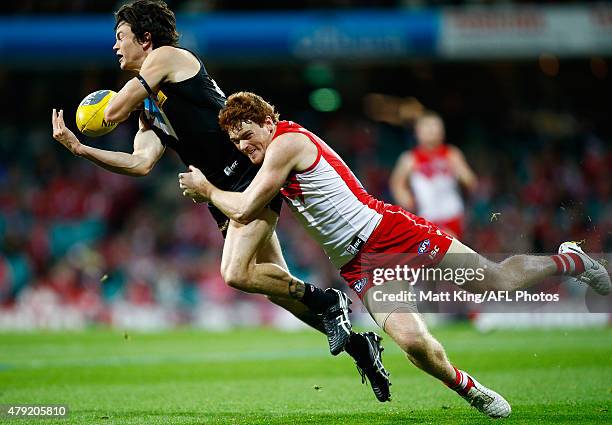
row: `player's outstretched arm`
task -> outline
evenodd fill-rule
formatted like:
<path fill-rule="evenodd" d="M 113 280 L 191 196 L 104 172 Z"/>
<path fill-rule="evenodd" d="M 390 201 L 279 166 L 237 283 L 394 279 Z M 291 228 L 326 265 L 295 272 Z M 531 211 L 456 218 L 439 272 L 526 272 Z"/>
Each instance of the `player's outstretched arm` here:
<path fill-rule="evenodd" d="M 385 122 L 392 125 L 401 126 L 413 123 L 424 110 L 423 106 L 415 97 L 408 97 L 404 98 L 376 93 L 370 93 L 364 97 L 364 111 L 368 117 L 376 121 Z"/>
<path fill-rule="evenodd" d="M 140 121 L 140 128 L 134 139 L 134 150 L 132 154 L 128 153 L 98 149 L 82 144 L 71 130 L 66 127 L 63 117 L 63 109 L 58 112 L 54 109 L 52 117 L 53 137 L 74 154 L 83 157 L 112 172 L 133 176 L 143 176 L 149 173 L 164 152 L 164 147 L 159 138 L 152 130 L 146 128 L 145 124 Z"/>

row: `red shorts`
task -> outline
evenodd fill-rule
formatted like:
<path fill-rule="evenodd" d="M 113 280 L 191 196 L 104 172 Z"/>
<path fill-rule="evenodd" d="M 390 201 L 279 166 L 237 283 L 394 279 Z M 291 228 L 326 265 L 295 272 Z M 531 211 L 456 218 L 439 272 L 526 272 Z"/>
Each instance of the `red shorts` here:
<path fill-rule="evenodd" d="M 387 207 L 383 214 L 383 218 L 366 243 L 356 256 L 340 269 L 340 274 L 361 299 L 368 289 L 374 285 L 373 277 L 374 269 L 393 269 L 398 266 L 421 267 L 428 267 L 437 265 L 445 255 L 453 238 L 443 232 L 435 225 L 422 218 L 408 212 L 398 206 L 391 205 Z"/>
<path fill-rule="evenodd" d="M 462 239 L 464 230 L 464 219 L 462 214 L 451 219 L 442 221 L 436 221 L 433 223 L 441 229 L 441 230 L 445 231 L 453 236 L 457 239 Z"/>

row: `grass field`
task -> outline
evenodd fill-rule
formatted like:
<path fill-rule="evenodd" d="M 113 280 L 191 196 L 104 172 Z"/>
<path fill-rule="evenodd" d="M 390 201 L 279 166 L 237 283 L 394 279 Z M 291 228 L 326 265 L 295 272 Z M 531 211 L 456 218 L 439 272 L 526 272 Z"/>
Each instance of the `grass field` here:
<path fill-rule="evenodd" d="M 87 424 L 348 424 L 458 424 L 491 423 L 451 391 L 413 367 L 387 338 L 384 360 L 392 375 L 393 402 L 378 404 L 368 386 L 363 385 L 350 359 L 344 354 L 336 358 L 329 357 L 324 337 L 312 332 L 284 333 L 272 330 L 256 329 L 217 334 L 186 330 L 155 334 L 113 332 L 0 334 L 0 404 L 64 403 L 70 407 L 69 419 L 25 420 L 6 420 L 2 423 Z M 581 331 L 523 331 L 480 334 L 468 327 L 441 328 L 434 332 L 443 343 L 455 364 L 473 373 L 477 379 L 503 393 L 513 406 L 513 416 L 500 422 L 511 424 L 612 424 L 612 329 Z"/>

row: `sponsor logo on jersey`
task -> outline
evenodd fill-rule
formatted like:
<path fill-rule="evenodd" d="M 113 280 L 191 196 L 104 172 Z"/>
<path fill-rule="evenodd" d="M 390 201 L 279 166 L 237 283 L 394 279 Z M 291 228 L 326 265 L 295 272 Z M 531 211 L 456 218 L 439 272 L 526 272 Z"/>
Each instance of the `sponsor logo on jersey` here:
<path fill-rule="evenodd" d="M 347 246 L 346 251 L 354 255 L 356 255 L 366 242 L 359 237 L 360 236 L 355 236 L 349 245 Z"/>
<path fill-rule="evenodd" d="M 356 281 L 353 285 L 353 290 L 358 293 L 361 293 L 364 288 L 366 287 L 368 279 L 367 276 Z"/>
<path fill-rule="evenodd" d="M 425 239 L 427 240 L 422 241 L 419 246 L 418 249 L 418 255 L 420 255 L 428 252 L 430 245 L 430 239 Z"/>
<path fill-rule="evenodd" d="M 230 166 L 226 166 L 224 169 L 224 173 L 228 176 L 229 176 L 235 173 L 238 165 L 238 161 L 236 159 Z"/>
<path fill-rule="evenodd" d="M 158 105 L 162 108 L 167 99 L 167 97 L 160 89 L 157 94 Z"/>

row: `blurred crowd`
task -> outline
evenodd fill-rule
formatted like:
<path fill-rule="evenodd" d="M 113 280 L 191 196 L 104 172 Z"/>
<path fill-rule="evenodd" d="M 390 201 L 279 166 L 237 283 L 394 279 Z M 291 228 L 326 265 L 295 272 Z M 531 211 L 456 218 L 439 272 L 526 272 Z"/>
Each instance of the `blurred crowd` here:
<path fill-rule="evenodd" d="M 51 138 L 50 108 L 64 107 L 69 118 L 80 97 L 97 88 L 119 86 L 115 73 L 102 74 L 90 71 L 46 73 L 17 71 L 0 74 L 0 87 L 6 90 L 0 127 L 0 327 L 80 327 L 96 322 L 128 327 L 160 327 L 188 323 L 217 329 L 236 324 L 284 324 L 288 318 L 262 297 L 241 293 L 225 285 L 219 274 L 222 240 L 204 205 L 196 205 L 180 196 L 176 176 L 184 167 L 173 153 L 168 151 L 153 173 L 143 179 L 116 175 L 73 156 Z M 337 70 L 336 86 L 344 101 L 337 112 L 314 112 L 307 103 L 307 84 L 294 82 L 295 68 L 268 69 L 278 75 L 274 83 L 241 70 L 210 69 L 227 93 L 244 88 L 259 92 L 278 106 L 282 117 L 296 121 L 316 132 L 342 155 L 369 192 L 391 203 L 388 181 L 390 172 L 400 152 L 414 145 L 413 129 L 378 123 L 365 116 L 362 101 L 369 90 L 416 97 L 428 107 L 437 110 L 446 121 L 448 142 L 460 146 L 478 177 L 478 189 L 467 200 L 466 243 L 484 254 L 527 252 L 555 252 L 561 240 L 583 240 L 590 252 L 610 252 L 612 246 L 612 134 L 605 96 L 610 86 L 609 77 L 597 80 L 588 70 L 588 63 L 577 61 L 567 65 L 556 79 L 540 74 L 536 64 L 508 64 L 504 66 L 431 64 L 414 66 L 365 67 L 351 71 Z M 323 286 L 344 286 L 318 247 L 284 209 L 278 230 L 289 267 L 298 277 Z M 82 140 L 102 148 L 130 151 L 135 119 L 103 138 Z"/>

